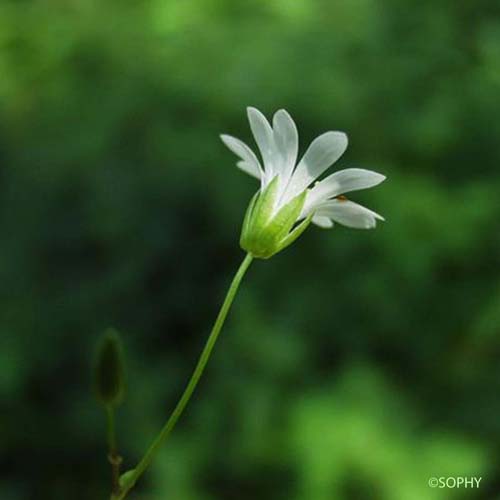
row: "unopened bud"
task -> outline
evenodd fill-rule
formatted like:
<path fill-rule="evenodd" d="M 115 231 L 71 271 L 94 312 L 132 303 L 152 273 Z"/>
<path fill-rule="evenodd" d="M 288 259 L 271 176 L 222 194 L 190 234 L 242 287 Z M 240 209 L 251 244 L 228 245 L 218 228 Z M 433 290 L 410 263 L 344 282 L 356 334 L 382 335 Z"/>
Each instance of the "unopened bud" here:
<path fill-rule="evenodd" d="M 105 331 L 98 348 L 95 369 L 95 387 L 98 399 L 105 405 L 118 405 L 123 398 L 125 390 L 125 375 L 123 349 L 121 340 L 117 331 L 110 329 Z"/>

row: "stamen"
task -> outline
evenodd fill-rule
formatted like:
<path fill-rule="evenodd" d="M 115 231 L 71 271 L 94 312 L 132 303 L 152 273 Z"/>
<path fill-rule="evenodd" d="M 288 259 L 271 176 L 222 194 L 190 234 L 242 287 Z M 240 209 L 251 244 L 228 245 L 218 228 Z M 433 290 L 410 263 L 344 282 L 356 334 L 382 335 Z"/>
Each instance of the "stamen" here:
<path fill-rule="evenodd" d="M 335 198 L 335 199 L 341 202 L 349 201 L 347 197 L 343 195 L 340 195 Z"/>

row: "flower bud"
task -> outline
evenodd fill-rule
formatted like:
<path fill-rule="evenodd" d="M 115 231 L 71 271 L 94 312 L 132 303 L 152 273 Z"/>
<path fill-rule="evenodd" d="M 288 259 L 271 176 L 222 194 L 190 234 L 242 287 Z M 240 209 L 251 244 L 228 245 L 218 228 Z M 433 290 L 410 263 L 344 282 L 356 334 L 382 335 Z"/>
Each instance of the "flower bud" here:
<path fill-rule="evenodd" d="M 123 351 L 122 343 L 118 332 L 112 329 L 108 329 L 104 334 L 98 347 L 95 368 L 95 384 L 96 394 L 99 400 L 106 406 L 117 405 L 122 401 L 125 390 L 125 375 Z"/>
<path fill-rule="evenodd" d="M 303 208 L 307 194 L 305 190 L 276 211 L 279 179 L 277 175 L 263 191 L 259 191 L 252 199 L 247 209 L 243 224 L 240 242 L 241 247 L 255 257 L 266 259 L 285 248 L 295 241 L 308 226 L 311 221 L 312 215 L 307 218 L 294 228 Z"/>

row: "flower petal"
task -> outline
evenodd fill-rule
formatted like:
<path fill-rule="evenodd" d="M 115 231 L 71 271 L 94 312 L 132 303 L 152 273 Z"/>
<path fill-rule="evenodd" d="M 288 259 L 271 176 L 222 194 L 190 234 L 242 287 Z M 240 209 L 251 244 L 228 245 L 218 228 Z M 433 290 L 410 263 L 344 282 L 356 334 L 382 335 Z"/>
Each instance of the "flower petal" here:
<path fill-rule="evenodd" d="M 259 179 L 262 177 L 262 168 L 256 156 L 250 148 L 242 141 L 234 137 L 228 135 L 222 134 L 221 139 L 230 150 L 243 160 L 236 165 L 247 173 Z"/>
<path fill-rule="evenodd" d="M 242 160 L 237 162 L 237 167 L 249 175 L 258 179 L 261 180 L 261 173 L 260 171 L 255 169 L 254 165 Z"/>
<path fill-rule="evenodd" d="M 314 215 L 312 218 L 312 223 L 313 223 L 318 226 L 325 229 L 331 228 L 335 225 L 329 217 Z"/>
<path fill-rule="evenodd" d="M 335 199 L 327 201 L 318 207 L 315 212 L 315 216 L 326 217 L 331 218 L 332 220 L 348 227 L 363 229 L 368 229 L 376 227 L 376 219 L 383 220 L 385 219 L 378 214 L 356 203 L 346 200 L 337 200 Z"/>
<path fill-rule="evenodd" d="M 275 174 L 275 168 L 276 144 L 275 146 L 273 131 L 269 123 L 263 114 L 257 109 L 252 107 L 248 107 L 247 110 L 248 117 L 251 129 L 262 156 L 264 165 L 264 169 L 266 176 L 266 183 L 271 181 Z"/>
<path fill-rule="evenodd" d="M 290 183 L 285 194 L 287 199 L 290 199 L 305 189 L 342 155 L 346 149 L 348 142 L 346 133 L 329 131 L 316 138 L 311 144 L 307 150 L 292 176 Z"/>
<path fill-rule="evenodd" d="M 279 172 L 282 179 L 281 183 L 284 189 L 288 183 L 297 159 L 298 149 L 298 132 L 295 123 L 289 114 L 283 108 L 274 114 L 273 121 L 273 132 L 276 149 L 281 158 L 279 166 Z"/>
<path fill-rule="evenodd" d="M 384 175 L 368 170 L 356 168 L 349 168 L 334 173 L 319 182 L 313 187 L 308 195 L 306 203 L 304 207 L 304 212 L 307 213 L 317 205 L 326 200 L 345 193 L 357 190 L 366 189 L 378 185 L 387 178 Z"/>

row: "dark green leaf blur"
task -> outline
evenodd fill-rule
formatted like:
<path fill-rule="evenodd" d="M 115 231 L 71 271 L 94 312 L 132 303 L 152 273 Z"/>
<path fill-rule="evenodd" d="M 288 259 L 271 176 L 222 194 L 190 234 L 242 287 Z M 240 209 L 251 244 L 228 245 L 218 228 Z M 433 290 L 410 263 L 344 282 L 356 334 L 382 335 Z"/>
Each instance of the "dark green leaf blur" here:
<path fill-rule="evenodd" d="M 245 114 L 246 105 L 256 106 L 268 116 L 285 107 L 298 123 L 301 153 L 312 139 L 328 129 L 348 132 L 350 148 L 334 168 L 361 167 L 384 173 L 389 179 L 375 189 L 353 193 L 353 199 L 384 215 L 387 221 L 371 231 L 309 228 L 289 249 L 250 268 L 198 390 L 175 431 L 135 490 L 130 500 L 402 500 L 497 499 L 500 488 L 500 4 L 494 0 L 459 1 L 363 0 L 122 0 L 2 0 L 0 8 L 0 500 L 97 500 L 110 498 L 104 411 L 93 399 L 91 366 L 96 342 L 108 326 L 121 332 L 127 357 L 127 398 L 118 411 L 118 443 L 126 470 L 134 467 L 177 401 L 195 363 L 234 271 L 244 255 L 238 245 L 242 217 L 258 183 L 237 169 L 234 156 L 217 137 L 224 131 L 254 145 Z M 430 488 L 430 477 L 482 477 L 479 488 Z"/>

